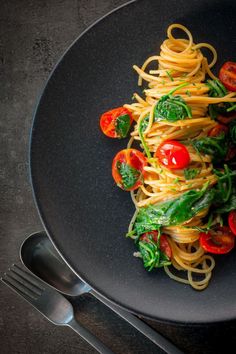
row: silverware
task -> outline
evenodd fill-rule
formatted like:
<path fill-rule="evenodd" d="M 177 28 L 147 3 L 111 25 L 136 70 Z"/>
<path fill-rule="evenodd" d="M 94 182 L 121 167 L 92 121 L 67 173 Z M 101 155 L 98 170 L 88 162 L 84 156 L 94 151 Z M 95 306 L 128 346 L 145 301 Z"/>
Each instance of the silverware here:
<path fill-rule="evenodd" d="M 20 268 L 20 267 L 14 264 L 3 276 L 1 279 L 4 283 L 20 295 L 50 321 L 56 325 L 69 326 L 100 353 L 112 354 L 113 352 L 106 347 L 99 339 L 76 321 L 71 303 L 61 294 L 57 291 L 53 289 L 44 282 Z"/>
<path fill-rule="evenodd" d="M 172 343 L 160 334 L 155 331 L 140 319 L 127 311 L 123 310 L 122 309 L 103 297 L 93 290 L 79 278 L 65 262 L 59 254 L 48 237 L 45 232 L 41 231 L 30 235 L 22 244 L 20 252 L 20 256 L 23 263 L 29 270 L 41 279 L 65 295 L 74 297 L 88 292 L 94 296 L 143 334 L 150 340 L 166 352 L 170 354 L 181 354 L 182 352 Z"/>

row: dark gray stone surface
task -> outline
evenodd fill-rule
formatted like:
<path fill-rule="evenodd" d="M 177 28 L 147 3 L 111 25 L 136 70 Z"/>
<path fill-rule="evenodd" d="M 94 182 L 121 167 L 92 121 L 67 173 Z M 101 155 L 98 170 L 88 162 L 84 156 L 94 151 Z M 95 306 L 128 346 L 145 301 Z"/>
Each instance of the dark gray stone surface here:
<path fill-rule="evenodd" d="M 43 86 L 51 69 L 71 42 L 91 23 L 126 0 L 24 0 L 6 1 L 2 0 L 0 15 L 0 76 L 1 80 L 0 97 L 1 111 L 0 128 L 1 138 L 0 159 L 1 163 L 0 174 L 0 271 L 1 275 L 13 262 L 19 261 L 19 248 L 26 235 L 42 228 L 41 224 L 34 205 L 28 175 L 28 149 L 29 135 L 34 107 Z M 0 350 L 1 354 L 78 353 L 95 353 L 93 349 L 69 329 L 52 325 L 18 296 L 1 284 L 0 289 L 0 335 L 1 341 Z M 112 349 L 117 353 L 162 353 L 135 330 L 90 296 L 84 296 L 75 302 L 77 315 L 81 322 L 97 335 Z M 236 323 L 231 323 L 197 328 L 169 325 L 149 322 L 159 331 L 170 338 L 188 353 L 222 353 L 221 344 L 236 344 L 234 337 Z"/>

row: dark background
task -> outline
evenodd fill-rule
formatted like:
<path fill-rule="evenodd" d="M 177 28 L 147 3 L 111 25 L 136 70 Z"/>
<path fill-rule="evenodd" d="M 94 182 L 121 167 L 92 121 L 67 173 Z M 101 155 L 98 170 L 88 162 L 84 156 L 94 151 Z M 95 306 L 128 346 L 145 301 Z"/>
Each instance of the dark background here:
<path fill-rule="evenodd" d="M 28 175 L 28 149 L 29 135 L 35 104 L 49 74 L 54 65 L 71 42 L 91 23 L 114 8 L 126 2 L 125 0 L 30 0 L 6 1 L 1 0 L 0 5 L 0 88 L 1 116 L 0 123 L 1 140 L 0 153 L 1 157 L 0 180 L 0 271 L 1 275 L 13 263 L 19 261 L 19 247 L 27 235 L 42 228 L 33 200 Z M 1 284 L 0 289 L 0 327 L 1 353 L 5 354 L 23 353 L 94 353 L 95 351 L 70 329 L 52 325 L 18 296 Z M 90 296 L 86 295 L 76 301 L 77 315 L 81 322 L 97 335 L 113 350 L 118 353 L 162 353 L 135 330 Z M 158 330 L 168 337 L 187 353 L 223 353 L 223 347 L 236 344 L 235 336 L 236 322 L 227 323 L 203 327 L 178 326 L 149 322 Z"/>

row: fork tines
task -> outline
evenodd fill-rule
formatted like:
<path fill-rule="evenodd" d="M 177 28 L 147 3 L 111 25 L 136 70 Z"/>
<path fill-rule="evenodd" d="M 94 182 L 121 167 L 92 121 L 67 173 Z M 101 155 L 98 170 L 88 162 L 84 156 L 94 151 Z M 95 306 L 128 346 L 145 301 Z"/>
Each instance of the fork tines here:
<path fill-rule="evenodd" d="M 20 292 L 21 295 L 27 299 L 28 298 L 29 298 L 33 300 L 37 300 L 39 296 L 41 296 L 45 289 L 44 288 L 33 276 L 15 264 L 13 264 L 6 273 L 5 272 L 3 276 L 1 279 L 5 284 L 12 288 L 17 292 Z"/>

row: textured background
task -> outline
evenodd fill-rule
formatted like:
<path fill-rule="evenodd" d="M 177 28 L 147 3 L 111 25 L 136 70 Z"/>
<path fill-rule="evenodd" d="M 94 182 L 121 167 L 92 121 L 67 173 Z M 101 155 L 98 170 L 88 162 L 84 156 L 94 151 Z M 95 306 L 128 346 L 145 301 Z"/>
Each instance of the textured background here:
<path fill-rule="evenodd" d="M 1 111 L 0 128 L 1 137 L 0 142 L 1 167 L 0 172 L 0 273 L 4 272 L 12 263 L 19 260 L 19 247 L 27 235 L 42 228 L 33 201 L 28 175 L 28 149 L 29 135 L 35 103 L 48 76 L 54 65 L 71 42 L 89 25 L 95 20 L 109 11 L 127 1 L 124 0 L 24 0 L 6 1 L 2 0 L 0 15 L 0 77 L 1 81 L 0 92 Z M 43 353 L 92 353 L 96 352 L 68 328 L 55 327 L 51 324 L 25 302 L 7 288 L 0 284 L 0 326 L 1 354 L 30 353 L 38 354 Z M 96 334 L 117 353 L 162 353 L 157 348 L 136 331 L 90 296 L 85 296 L 77 300 L 77 315 L 81 322 Z M 170 338 L 187 353 L 222 353 L 221 344 L 236 344 L 234 337 L 236 326 L 234 321 L 233 323 L 196 328 L 152 323 L 155 328 Z"/>

